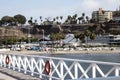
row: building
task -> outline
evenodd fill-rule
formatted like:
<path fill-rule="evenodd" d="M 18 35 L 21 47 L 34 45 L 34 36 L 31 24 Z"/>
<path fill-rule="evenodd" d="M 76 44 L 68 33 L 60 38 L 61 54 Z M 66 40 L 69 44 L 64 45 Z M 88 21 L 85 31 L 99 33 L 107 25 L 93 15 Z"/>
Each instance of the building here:
<path fill-rule="evenodd" d="M 89 45 L 120 45 L 120 35 L 97 35 L 95 39 L 95 40 L 92 41 L 92 39 L 91 41 L 89 37 L 88 40 L 89 41 L 87 41 Z M 87 39 L 86 38 L 86 40 L 87 40 Z"/>
<path fill-rule="evenodd" d="M 109 21 L 113 19 L 113 16 L 112 11 L 105 11 L 101 9 L 103 8 L 99 8 L 99 10 L 97 11 L 93 11 L 92 16 L 93 21 L 96 23 L 103 23 L 107 21 Z"/>
<path fill-rule="evenodd" d="M 120 5 L 118 9 L 115 10 L 117 11 L 113 11 L 113 20 L 118 21 L 120 21 Z"/>

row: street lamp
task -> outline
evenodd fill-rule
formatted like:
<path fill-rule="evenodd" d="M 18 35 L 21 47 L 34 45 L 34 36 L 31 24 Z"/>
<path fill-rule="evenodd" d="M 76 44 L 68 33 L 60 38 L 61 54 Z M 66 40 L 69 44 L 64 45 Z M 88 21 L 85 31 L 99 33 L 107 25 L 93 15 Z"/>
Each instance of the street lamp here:
<path fill-rule="evenodd" d="M 30 37 L 31 39 L 30 30 L 30 26 L 28 29 L 28 41 L 30 47 Z"/>
<path fill-rule="evenodd" d="M 43 37 L 43 43 L 44 41 L 44 37 L 45 39 L 44 34 L 44 29 L 42 29 Z"/>

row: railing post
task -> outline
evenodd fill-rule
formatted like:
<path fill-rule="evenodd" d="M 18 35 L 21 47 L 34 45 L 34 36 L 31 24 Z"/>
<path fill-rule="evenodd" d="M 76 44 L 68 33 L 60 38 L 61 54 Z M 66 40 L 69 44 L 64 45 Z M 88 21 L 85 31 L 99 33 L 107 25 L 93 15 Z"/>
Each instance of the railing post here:
<path fill-rule="evenodd" d="M 35 75 L 34 74 L 34 69 L 33 62 L 33 58 L 31 58 L 31 76 Z"/>
<path fill-rule="evenodd" d="M 0 54 L 0 67 L 2 67 L 2 54 Z"/>
<path fill-rule="evenodd" d="M 24 64 L 23 67 L 24 65 L 23 69 L 24 67 L 24 71 L 25 75 L 27 71 L 26 62 L 26 58 L 25 56 L 23 60 Z"/>
<path fill-rule="evenodd" d="M 4 64 L 3 62 L 4 66 L 5 68 L 6 66 L 6 61 L 5 63 L 6 59 L 6 56 L 8 55 L 4 55 L 3 58 L 4 62 L 3 60 Z"/>
<path fill-rule="evenodd" d="M 13 57 L 13 70 L 15 70 L 15 63 L 16 65 L 15 54 Z"/>
<path fill-rule="evenodd" d="M 96 64 L 92 64 L 92 78 L 96 78 Z"/>
<path fill-rule="evenodd" d="M 64 80 L 64 73 L 63 75 L 64 71 L 63 73 L 64 69 L 63 71 L 64 67 L 63 69 L 63 62 L 65 61 L 61 61 L 60 67 L 61 79 L 62 80 Z"/>
<path fill-rule="evenodd" d="M 18 59 L 18 70 L 20 73 L 20 69 L 21 65 L 20 62 L 21 56 L 19 56 Z"/>
<path fill-rule="evenodd" d="M 42 59 L 40 59 L 39 62 L 39 72 L 40 76 L 38 77 L 42 78 Z"/>
<path fill-rule="evenodd" d="M 75 79 L 78 79 L 78 64 L 79 63 L 75 62 L 75 68 L 74 66 L 75 72 L 74 73 L 75 75 Z"/>
<path fill-rule="evenodd" d="M 115 76 L 119 76 L 119 67 L 116 67 L 115 70 Z"/>
<path fill-rule="evenodd" d="M 2 54 L 0 54 L 0 67 L 2 67 Z"/>

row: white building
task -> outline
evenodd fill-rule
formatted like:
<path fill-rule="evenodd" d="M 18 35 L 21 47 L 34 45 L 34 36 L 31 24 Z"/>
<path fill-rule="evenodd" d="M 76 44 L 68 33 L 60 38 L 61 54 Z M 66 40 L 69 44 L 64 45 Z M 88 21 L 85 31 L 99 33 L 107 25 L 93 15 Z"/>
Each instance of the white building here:
<path fill-rule="evenodd" d="M 106 45 L 104 46 L 112 44 L 115 45 L 120 45 L 120 35 L 97 35 L 95 39 L 94 40 L 90 40 L 92 39 L 86 37 L 85 40 L 86 44 L 82 43 L 85 45 L 87 44 L 93 46 L 97 46 Z M 65 38 L 65 39 L 62 40 L 62 44 L 74 46 L 78 46 L 82 44 L 80 43 L 81 41 L 76 39 L 74 36 L 74 34 L 67 34 Z M 49 37 L 50 37 L 49 35 L 47 39 L 46 37 L 44 40 L 44 42 L 47 46 L 47 44 L 52 44 L 53 42 L 52 43 Z M 58 43 L 58 41 L 54 41 L 54 43 Z M 40 41 L 42 44 L 43 40 L 42 39 L 42 42 Z"/>
<path fill-rule="evenodd" d="M 97 36 L 96 36 L 95 40 L 91 41 L 93 40 L 88 39 L 88 44 L 97 45 L 110 45 L 108 44 L 112 45 L 110 44 L 115 45 L 120 45 L 120 35 L 99 35 Z"/>
<path fill-rule="evenodd" d="M 97 11 L 93 11 L 92 16 L 93 21 L 97 23 L 103 23 L 107 21 L 109 21 L 113 19 L 113 16 L 112 11 L 105 11 L 101 9 L 103 8 L 99 8 L 99 10 Z"/>

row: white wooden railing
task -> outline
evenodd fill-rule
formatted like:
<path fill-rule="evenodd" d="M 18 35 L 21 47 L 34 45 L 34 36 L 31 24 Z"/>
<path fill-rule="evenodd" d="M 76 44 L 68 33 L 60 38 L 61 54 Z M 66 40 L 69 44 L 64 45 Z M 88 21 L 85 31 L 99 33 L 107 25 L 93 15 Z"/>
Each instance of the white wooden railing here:
<path fill-rule="evenodd" d="M 21 55 L 5 54 L 0 54 L 0 66 L 15 70 L 20 72 L 24 72 L 26 74 L 30 74 L 37 77 L 49 80 L 58 80 L 75 79 L 79 79 L 92 78 L 103 77 L 120 76 L 119 71 L 120 73 L 120 63 L 103 62 L 95 61 L 86 60 L 70 59 L 65 58 L 51 57 L 42 56 L 26 55 Z M 49 61 L 50 63 L 50 73 L 48 74 L 45 73 L 45 69 L 46 61 Z M 10 63 L 6 64 L 6 59 L 7 55 L 9 58 L 9 62 Z"/>

